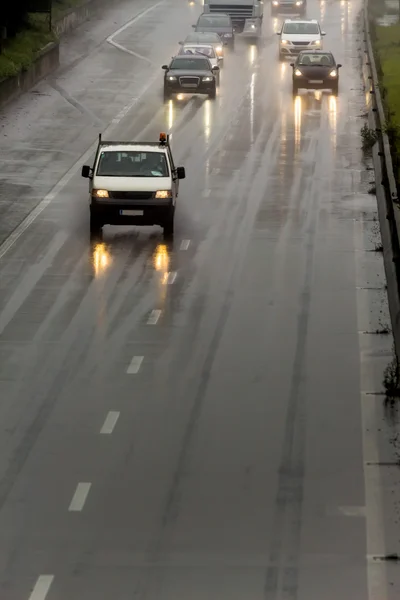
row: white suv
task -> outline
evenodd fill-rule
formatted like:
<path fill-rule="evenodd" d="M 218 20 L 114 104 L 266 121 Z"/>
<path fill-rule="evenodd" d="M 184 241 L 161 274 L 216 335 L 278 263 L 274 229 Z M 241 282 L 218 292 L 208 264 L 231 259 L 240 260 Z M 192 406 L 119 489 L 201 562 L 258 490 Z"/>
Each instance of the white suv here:
<path fill-rule="evenodd" d="M 323 45 L 323 38 L 326 34 L 321 30 L 319 22 L 313 19 L 312 20 L 286 19 L 283 24 L 281 31 L 276 34 L 280 36 L 279 47 L 279 59 L 289 56 L 289 57 L 296 56 L 303 50 L 322 49 Z"/>

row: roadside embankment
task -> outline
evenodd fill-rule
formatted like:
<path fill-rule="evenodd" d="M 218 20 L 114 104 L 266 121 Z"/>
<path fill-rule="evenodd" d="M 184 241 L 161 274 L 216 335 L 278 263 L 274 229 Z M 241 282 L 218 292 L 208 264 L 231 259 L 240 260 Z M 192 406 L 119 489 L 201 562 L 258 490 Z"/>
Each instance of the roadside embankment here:
<path fill-rule="evenodd" d="M 400 211 L 398 195 L 400 144 L 400 26 L 398 17 L 399 5 L 395 6 L 390 0 L 365 0 L 363 24 L 364 41 L 363 70 L 368 116 L 368 123 L 362 128 L 363 148 L 371 151 L 374 164 L 377 202 L 382 241 L 388 297 L 397 362 L 391 391 L 386 385 L 389 395 L 398 395 L 400 384 L 398 362 L 400 355 Z"/>
<path fill-rule="evenodd" d="M 104 0 L 53 0 L 51 30 L 50 25 L 49 15 L 30 15 L 25 28 L 12 39 L 6 40 L 3 51 L 0 55 L 0 108 L 31 88 L 42 79 L 56 70 L 59 65 L 59 36 L 69 32 L 89 18 L 100 5 L 104 4 Z"/>

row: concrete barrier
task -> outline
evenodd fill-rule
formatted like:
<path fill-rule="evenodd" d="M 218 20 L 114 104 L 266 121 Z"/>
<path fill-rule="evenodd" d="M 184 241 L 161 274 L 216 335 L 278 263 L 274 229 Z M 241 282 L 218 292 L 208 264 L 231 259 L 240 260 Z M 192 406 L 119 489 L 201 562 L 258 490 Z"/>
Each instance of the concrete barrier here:
<path fill-rule="evenodd" d="M 54 71 L 59 65 L 59 43 L 55 42 L 49 44 L 44 48 L 40 52 L 31 66 L 27 70 L 22 72 L 15 76 L 4 79 L 0 81 L 0 108 L 4 106 L 9 102 L 15 99 L 21 94 L 29 90 L 39 81 Z"/>
<path fill-rule="evenodd" d="M 369 112 L 368 117 L 368 126 L 376 132 L 377 140 L 372 150 L 375 173 L 375 182 L 382 242 L 390 315 L 397 359 L 400 358 L 400 222 L 400 210 L 388 136 L 385 132 L 386 121 L 370 34 L 370 23 L 368 13 L 368 0 L 365 0 L 364 7 L 363 29 L 364 39 L 364 50 L 363 71 Z"/>
<path fill-rule="evenodd" d="M 80 6 L 71 8 L 60 18 L 53 23 L 53 30 L 58 37 L 71 31 L 87 20 L 104 1 L 105 0 L 87 0 Z"/>

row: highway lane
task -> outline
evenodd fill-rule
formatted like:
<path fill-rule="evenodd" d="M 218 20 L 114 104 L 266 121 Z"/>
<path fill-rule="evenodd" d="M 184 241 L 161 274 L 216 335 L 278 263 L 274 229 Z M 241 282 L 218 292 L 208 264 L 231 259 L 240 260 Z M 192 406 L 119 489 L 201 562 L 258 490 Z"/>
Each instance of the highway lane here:
<path fill-rule="evenodd" d="M 161 64 L 166 61 L 159 33 L 164 30 L 168 49 L 185 34 L 193 18 L 192 7 L 172 2 L 163 13 L 150 12 L 113 38 L 125 48 L 159 62 L 151 68 L 145 64 L 126 94 L 138 98 L 133 110 L 116 117 L 109 134 L 124 139 L 155 138 L 161 130 L 171 129 L 175 157 L 187 170 L 177 214 L 176 240 L 167 246 L 157 228 L 104 228 L 103 244 L 89 244 L 86 182 L 71 170 L 29 227 L 21 227 L 0 251 L 0 422 L 0 591 L 7 600 L 26 599 L 36 584 L 34 599 L 117 598 L 233 597 L 303 599 L 348 597 L 366 599 L 375 581 L 383 598 L 395 598 L 399 588 L 386 591 L 385 568 L 367 561 L 366 555 L 386 553 L 378 491 L 379 473 L 364 466 L 374 454 L 381 398 L 382 372 L 391 355 L 391 337 L 375 335 L 388 321 L 381 254 L 373 252 L 380 238 L 376 230 L 376 202 L 368 192 L 373 177 L 361 160 L 359 131 L 365 102 L 359 76 L 357 4 L 310 2 L 308 14 L 321 20 L 337 59 L 343 63 L 340 98 L 314 93 L 292 99 L 289 67 L 277 63 L 277 21 L 266 19 L 263 43 L 259 49 L 238 43 L 234 54 L 227 57 L 216 102 L 193 99 L 162 104 Z M 128 79 L 139 63 L 105 43 L 54 81 L 85 107 L 78 118 L 55 98 L 51 100 L 69 159 L 39 152 L 30 174 L 39 200 L 92 144 L 99 126 L 89 115 L 97 114 L 106 126 L 130 101 L 115 98 L 107 104 L 104 86 L 97 96 L 94 89 L 112 76 Z M 37 124 L 23 144 L 54 149 L 57 132 L 48 133 L 46 96 L 27 111 Z M 15 158 L 21 148 L 19 139 L 8 141 L 8 151 Z M 21 169 L 8 165 L 11 180 L 19 181 Z M 18 190 L 20 206 L 27 208 L 29 195 Z M 94 77 L 92 86 L 84 87 L 89 68 Z"/>

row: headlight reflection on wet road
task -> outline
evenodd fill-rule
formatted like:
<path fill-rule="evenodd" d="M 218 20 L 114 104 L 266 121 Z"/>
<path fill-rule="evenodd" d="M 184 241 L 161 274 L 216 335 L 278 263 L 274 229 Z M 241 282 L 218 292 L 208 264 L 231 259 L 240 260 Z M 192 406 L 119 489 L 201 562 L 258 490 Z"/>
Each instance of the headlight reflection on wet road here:
<path fill-rule="evenodd" d="M 206 99 L 204 103 L 204 133 L 206 141 L 208 141 L 210 136 L 211 126 L 211 103 L 209 99 Z"/>
<path fill-rule="evenodd" d="M 329 121 L 331 130 L 332 142 L 333 148 L 336 149 L 337 137 L 337 97 L 331 95 L 329 98 Z"/>
<path fill-rule="evenodd" d="M 299 95 L 295 97 L 294 107 L 294 111 L 295 133 L 295 148 L 297 152 L 300 148 L 301 134 L 301 129 L 302 107 L 302 99 Z"/>
<path fill-rule="evenodd" d="M 111 258 L 109 252 L 108 252 L 104 243 L 96 245 L 93 251 L 92 262 L 94 269 L 96 277 L 100 276 L 107 268 L 111 263 Z"/>

